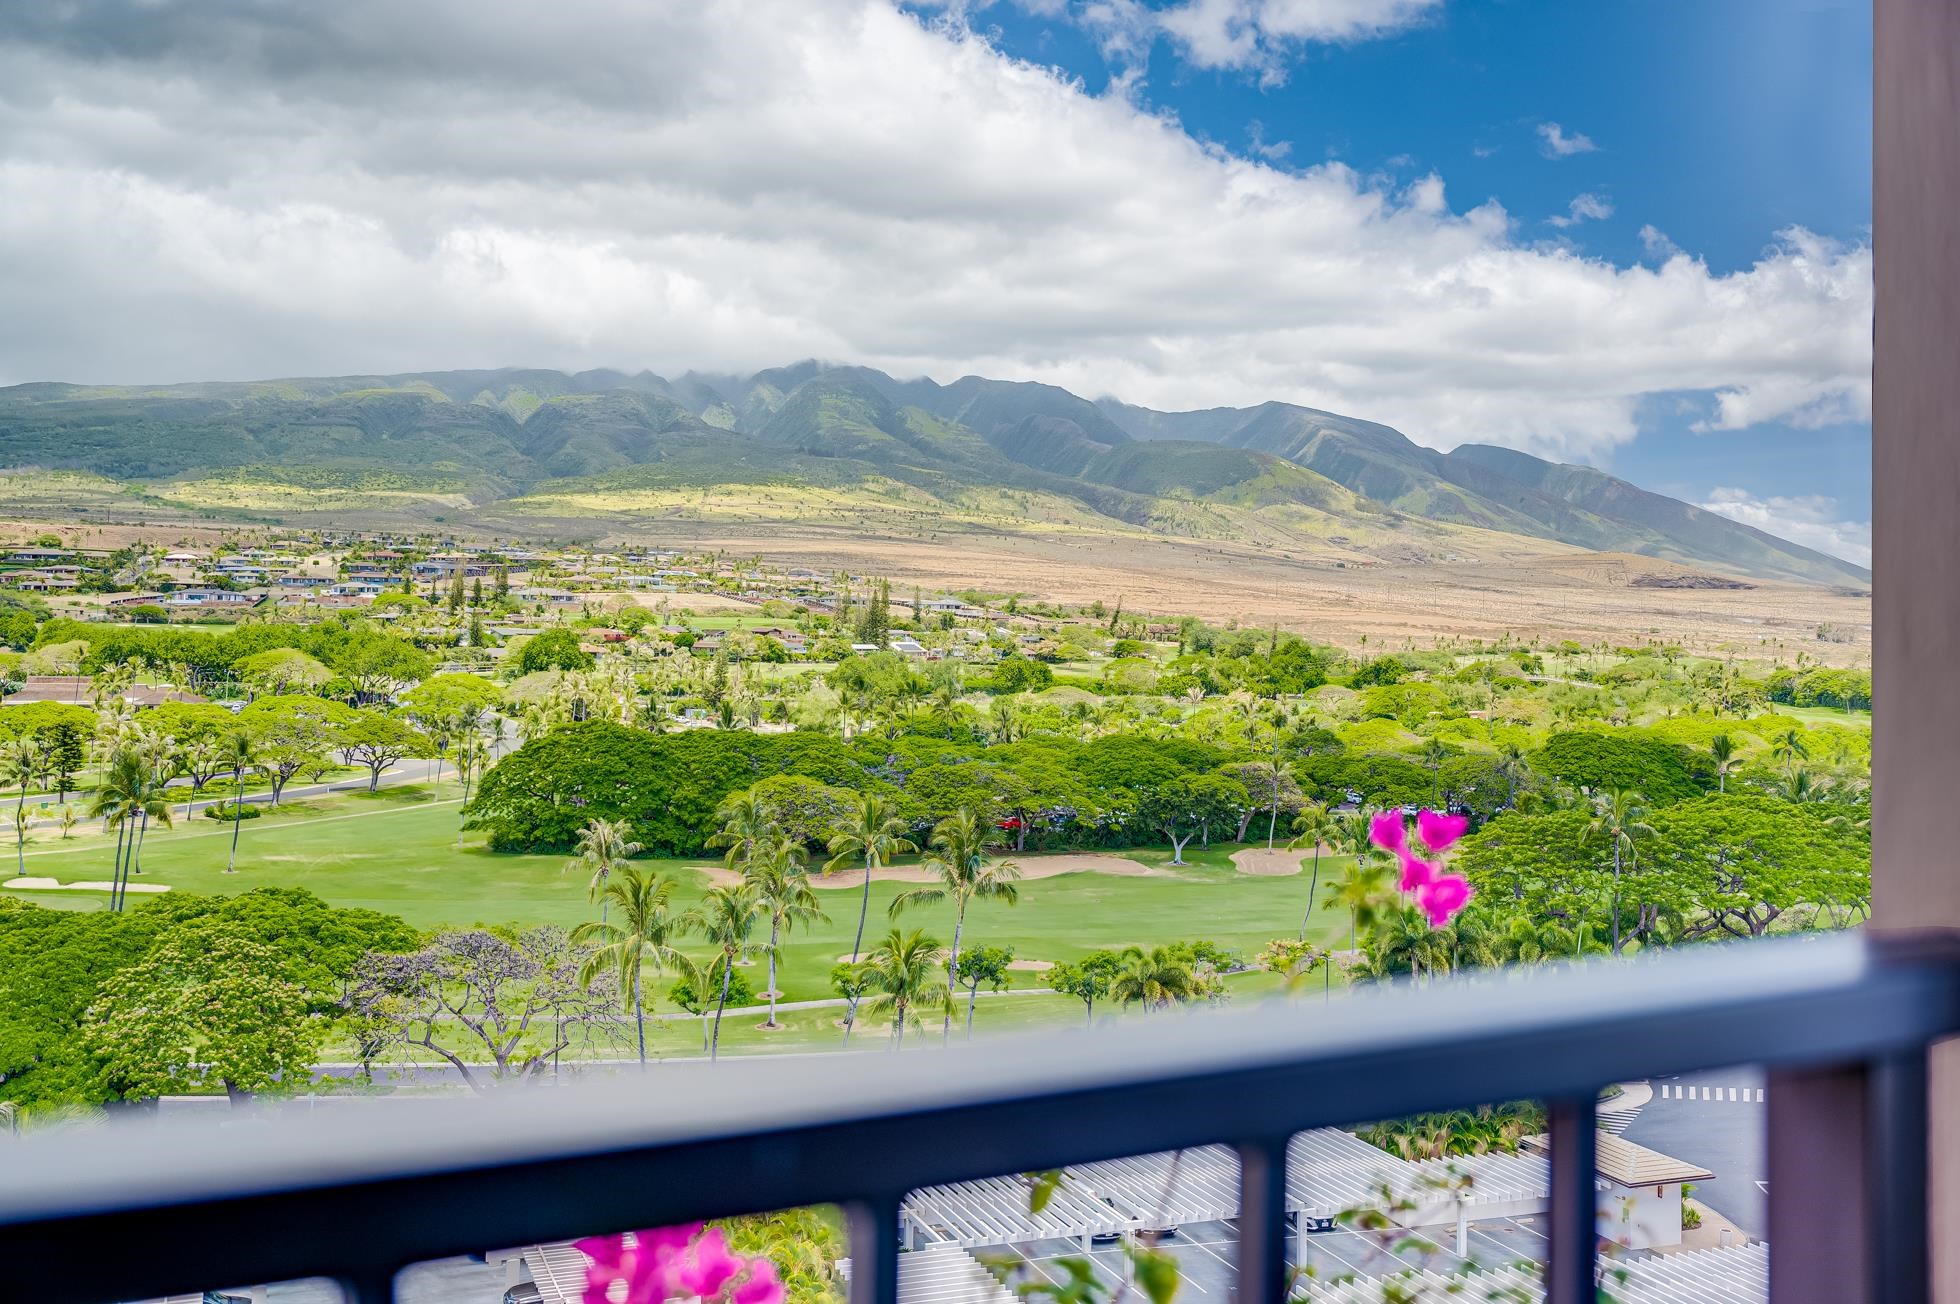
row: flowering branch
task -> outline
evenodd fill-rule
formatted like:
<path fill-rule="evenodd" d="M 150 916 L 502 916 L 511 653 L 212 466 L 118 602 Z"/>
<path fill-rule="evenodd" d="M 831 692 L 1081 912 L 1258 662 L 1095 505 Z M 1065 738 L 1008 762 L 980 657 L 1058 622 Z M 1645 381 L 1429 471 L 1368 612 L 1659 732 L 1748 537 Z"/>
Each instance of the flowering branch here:
<path fill-rule="evenodd" d="M 1402 870 L 1400 888 L 1426 915 L 1432 928 L 1442 928 L 1466 907 L 1475 890 L 1463 875 L 1443 874 L 1435 863 L 1418 857 L 1411 845 L 1417 846 L 1431 856 L 1439 856 L 1462 837 L 1468 826 L 1467 818 L 1424 809 L 1417 815 L 1416 844 L 1411 843 L 1401 811 L 1388 810 L 1377 813 L 1370 824 L 1370 840 L 1375 846 L 1398 857 Z"/>

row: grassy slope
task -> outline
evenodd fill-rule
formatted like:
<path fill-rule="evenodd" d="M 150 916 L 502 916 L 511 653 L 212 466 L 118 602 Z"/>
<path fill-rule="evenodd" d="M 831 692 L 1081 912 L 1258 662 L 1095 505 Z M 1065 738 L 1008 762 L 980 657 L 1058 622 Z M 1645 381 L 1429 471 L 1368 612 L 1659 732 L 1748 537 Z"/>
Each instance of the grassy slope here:
<path fill-rule="evenodd" d="M 234 893 L 269 884 L 303 886 L 333 903 L 393 912 L 422 927 L 508 921 L 574 924 L 595 916 L 578 876 L 561 872 L 565 857 L 491 854 L 472 837 L 457 849 L 454 789 L 440 805 L 425 791 L 392 788 L 375 797 L 338 798 L 248 823 L 242 829 L 238 875 L 223 874 L 229 830 L 200 819 L 181 829 L 153 831 L 146 842 L 143 880 L 199 893 Z M 1204 937 L 1243 953 L 1297 930 L 1308 883 L 1301 877 L 1254 877 L 1237 873 L 1221 849 L 1186 856 L 1198 862 L 1165 879 L 1073 874 L 1024 883 L 1018 906 L 981 903 L 969 913 L 965 941 L 1014 946 L 1022 959 L 1070 960 L 1094 949 Z M 848 949 L 856 922 L 857 892 L 841 887 L 819 891 L 830 921 L 791 939 L 783 951 L 783 987 L 789 1000 L 829 998 L 828 971 Z M 93 833 L 65 843 L 45 832 L 28 848 L 28 873 L 70 881 L 108 878 L 111 844 Z M 698 901 L 707 879 L 691 862 L 665 862 L 678 881 L 677 906 Z M 874 883 L 867 938 L 883 934 L 889 901 L 909 884 Z M 950 907 L 909 912 L 902 922 L 951 939 Z M 96 894 L 19 893 L 21 897 L 66 908 L 100 906 Z M 1315 932 L 1330 938 L 1339 930 L 1331 916 L 1316 919 Z M 1144 848 L 1134 858 L 1162 865 L 1169 852 Z M 1016 985 L 1039 985 L 1037 975 L 1017 971 Z"/>

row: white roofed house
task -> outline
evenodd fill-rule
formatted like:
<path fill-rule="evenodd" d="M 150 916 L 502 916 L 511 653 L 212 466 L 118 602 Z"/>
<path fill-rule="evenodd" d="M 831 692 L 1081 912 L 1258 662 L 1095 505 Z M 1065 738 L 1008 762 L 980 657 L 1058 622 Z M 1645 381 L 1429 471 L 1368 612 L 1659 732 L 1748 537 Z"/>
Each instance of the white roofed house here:
<path fill-rule="evenodd" d="M 1603 1130 L 1597 1133 L 1596 1146 L 1599 1234 L 1604 1239 L 1629 1249 L 1639 1250 L 1674 1247 L 1682 1243 L 1683 1184 L 1713 1180 L 1714 1174 L 1701 1166 L 1668 1156 Z M 1525 1138 L 1521 1147 L 1529 1153 L 1550 1154 L 1550 1144 L 1545 1136 Z"/>

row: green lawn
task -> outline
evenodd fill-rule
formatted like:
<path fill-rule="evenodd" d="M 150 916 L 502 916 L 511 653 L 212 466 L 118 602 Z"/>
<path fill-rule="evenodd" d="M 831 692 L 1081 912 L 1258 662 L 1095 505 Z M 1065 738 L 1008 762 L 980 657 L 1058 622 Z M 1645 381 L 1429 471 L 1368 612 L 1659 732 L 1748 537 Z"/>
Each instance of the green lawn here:
<path fill-rule="evenodd" d="M 223 873 L 231 828 L 199 817 L 175 829 L 152 829 L 146 840 L 141 881 L 199 893 L 234 893 L 265 884 L 304 886 L 330 902 L 395 913 L 422 927 L 507 922 L 574 924 L 595 916 L 578 874 L 562 872 L 566 857 L 491 854 L 472 833 L 458 849 L 455 789 L 447 785 L 443 802 L 416 786 L 321 799 L 243 823 L 237 875 Z M 1253 877 L 1235 871 L 1223 850 L 1186 851 L 1191 864 L 1160 878 L 1074 873 L 1023 883 L 1019 905 L 980 903 L 969 912 L 964 942 L 1012 945 L 1023 959 L 1068 960 L 1093 949 L 1204 938 L 1244 954 L 1297 931 L 1308 885 L 1304 877 Z M 860 894 L 845 886 L 818 891 L 830 920 L 788 940 L 781 959 L 785 1000 L 829 998 L 828 970 L 851 945 Z M 113 844 L 90 825 L 69 842 L 42 830 L 27 847 L 27 872 L 68 882 L 109 878 Z M 708 882 L 697 862 L 652 862 L 675 876 L 677 907 L 697 901 Z M 888 929 L 886 907 L 909 884 L 873 883 L 867 944 Z M 102 908 L 100 893 L 17 892 L 17 896 L 59 908 Z M 950 906 L 908 912 L 903 923 L 951 939 Z M 1342 921 L 1323 911 L 1314 917 L 1315 936 L 1344 942 Z M 1166 849 L 1141 849 L 1133 858 L 1160 867 L 1170 859 Z M 1039 974 L 1017 970 L 1015 985 L 1039 986 Z M 757 989 L 765 985 L 760 965 L 751 973 Z M 794 1036 L 756 1034 L 789 1044 Z M 1323 885 L 1333 868 L 1323 861 Z"/>
<path fill-rule="evenodd" d="M 1789 716 L 1812 726 L 1825 724 L 1836 725 L 1848 728 L 1870 730 L 1872 717 L 1869 710 L 1845 710 L 1821 706 L 1801 707 L 1786 705 L 1771 705 L 1763 713 Z"/>

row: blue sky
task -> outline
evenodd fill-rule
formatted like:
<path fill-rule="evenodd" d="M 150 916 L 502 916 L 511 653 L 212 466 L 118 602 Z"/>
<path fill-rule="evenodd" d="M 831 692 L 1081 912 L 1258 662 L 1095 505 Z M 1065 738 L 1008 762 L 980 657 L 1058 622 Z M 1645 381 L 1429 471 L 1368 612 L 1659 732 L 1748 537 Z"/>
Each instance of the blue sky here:
<path fill-rule="evenodd" d="M 1160 35 L 1143 50 L 1109 51 L 1108 31 L 1081 2 L 1022 5 L 1003 0 L 967 13 L 967 21 L 1010 55 L 1063 68 L 1096 94 L 1127 78 L 1130 97 L 1227 150 L 1298 168 L 1336 159 L 1365 174 L 1408 180 L 1436 171 L 1458 210 L 1495 198 L 1517 222 L 1516 239 L 1567 240 L 1584 253 L 1623 265 L 1655 259 L 1655 232 L 1720 274 L 1749 268 L 1779 230 L 1796 225 L 1849 244 L 1868 241 L 1871 218 L 1871 18 L 1869 4 L 1818 0 L 1443 0 L 1400 31 L 1339 43 L 1284 42 L 1240 67 L 1205 67 L 1177 40 Z M 1709 412 L 1706 399 L 1683 393 L 1642 403 L 1640 435 L 1631 442 L 1578 455 L 1656 490 L 1701 502 L 1720 486 L 1740 486 L 1759 498 L 1831 497 L 1847 518 L 1869 518 L 1869 424 L 1858 420 L 1801 428 L 1782 421 L 1702 434 L 1691 428 Z M 1159 14 L 1187 0 L 1145 0 Z M 1581 212 L 1606 214 L 1571 222 L 1579 195 Z"/>
<path fill-rule="evenodd" d="M 0 29 L 1 379 L 139 383 L 516 366 L 742 373 L 813 357 L 950 381 L 966 374 L 1035 381 L 1169 410 L 1287 400 L 1384 422 L 1437 449 L 1479 440 L 1597 466 L 1857 561 L 1869 553 L 1869 7 L 1821 0 L 791 0 L 761 4 L 647 4 L 640 0 L 268 0 L 220 7 L 118 3 L 27 7 Z"/>

